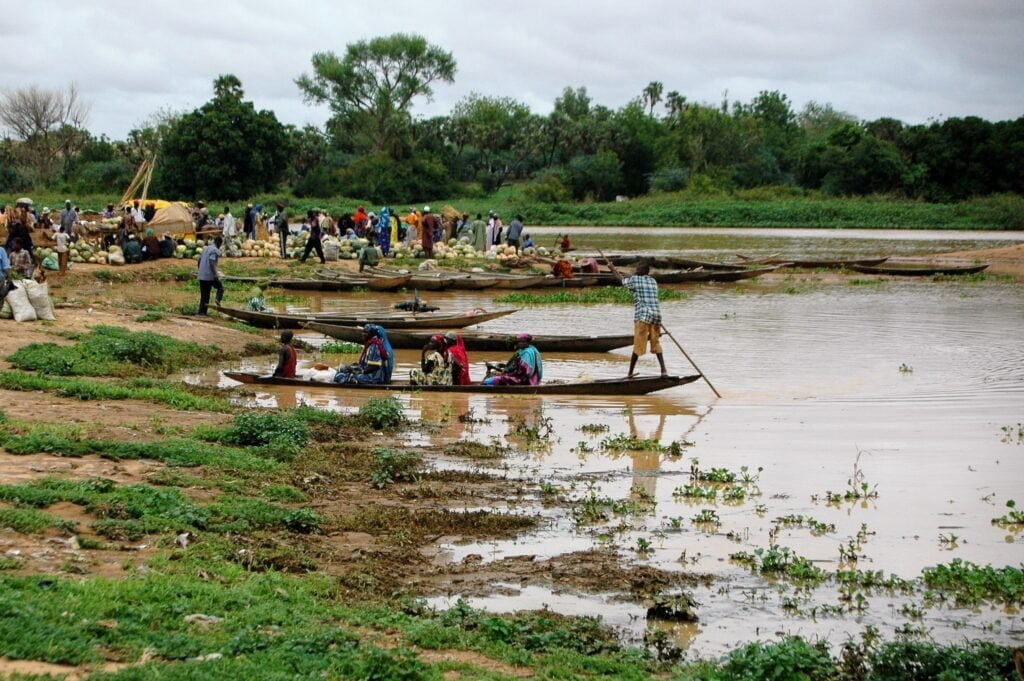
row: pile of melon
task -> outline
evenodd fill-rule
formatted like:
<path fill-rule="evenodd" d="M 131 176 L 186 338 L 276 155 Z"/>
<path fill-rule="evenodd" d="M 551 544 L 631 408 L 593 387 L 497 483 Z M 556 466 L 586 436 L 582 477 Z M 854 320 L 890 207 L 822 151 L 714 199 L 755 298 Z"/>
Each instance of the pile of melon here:
<path fill-rule="evenodd" d="M 77 242 L 69 246 L 69 261 L 77 263 L 106 264 L 108 253 L 104 251 L 101 247 L 91 245 L 83 240 Z"/>
<path fill-rule="evenodd" d="M 240 246 L 241 252 L 241 257 L 270 257 L 278 255 L 278 245 L 272 241 L 268 240 L 264 241 L 256 240 L 248 240 L 242 242 Z"/>

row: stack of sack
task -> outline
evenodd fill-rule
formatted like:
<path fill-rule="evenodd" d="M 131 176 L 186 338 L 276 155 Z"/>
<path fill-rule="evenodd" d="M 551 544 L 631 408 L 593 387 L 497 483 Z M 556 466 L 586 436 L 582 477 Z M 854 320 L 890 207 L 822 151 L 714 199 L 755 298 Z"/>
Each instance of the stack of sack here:
<path fill-rule="evenodd" d="M 48 283 L 38 283 L 32 280 L 21 279 L 11 283 L 11 287 L 7 293 L 0 313 L 0 317 L 7 319 L 13 318 L 16 322 L 22 322 L 39 320 L 50 321 L 55 321 L 53 308 L 48 289 Z"/>

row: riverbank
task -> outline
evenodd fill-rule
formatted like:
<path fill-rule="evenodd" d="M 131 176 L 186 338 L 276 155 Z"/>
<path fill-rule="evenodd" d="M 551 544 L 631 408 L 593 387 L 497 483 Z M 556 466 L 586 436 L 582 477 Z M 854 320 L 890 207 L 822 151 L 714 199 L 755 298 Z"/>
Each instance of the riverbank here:
<path fill-rule="evenodd" d="M 544 226 L 752 227 L 912 229 L 991 229 L 1024 230 L 1024 197 L 1016 195 L 998 195 L 954 203 L 931 203 L 876 196 L 857 198 L 839 198 L 804 192 L 793 193 L 773 188 L 754 189 L 713 196 L 683 192 L 646 196 L 620 202 L 573 202 L 545 203 L 527 200 L 518 187 L 506 187 L 487 197 L 448 197 L 425 202 L 438 212 L 447 204 L 472 215 L 497 211 L 507 224 L 517 212 L 523 214 L 528 224 Z M 374 206 L 370 201 L 343 197 L 303 198 L 280 194 L 267 194 L 232 202 L 209 199 L 208 204 L 215 213 L 230 204 L 236 217 L 241 215 L 246 203 L 260 203 L 269 214 L 278 200 L 286 202 L 293 218 L 316 206 L 334 215 L 354 211 L 357 205 Z M 69 197 L 84 209 L 98 210 L 120 198 L 111 194 Z M 48 207 L 58 210 L 66 197 L 52 192 L 42 192 L 32 195 L 37 208 Z M 17 196 L 3 195 L 0 201 L 9 205 Z M 409 206 L 396 203 L 392 207 L 403 213 Z"/>
<path fill-rule="evenodd" d="M 197 299 L 193 262 L 157 261 L 135 266 L 82 265 L 51 281 L 61 302 L 54 324 L 2 322 L 0 540 L 0 676 L 11 673 L 133 678 L 394 678 L 446 680 L 599 677 L 630 679 L 826 678 L 874 671 L 874 678 L 1013 678 L 1010 646 L 1020 644 L 1021 575 L 1010 554 L 1022 539 L 1020 522 L 997 523 L 1019 477 L 1019 435 L 1000 396 L 1013 389 L 1015 345 L 996 324 L 1013 316 L 1016 287 L 998 280 L 886 281 L 857 273 L 793 271 L 738 284 L 681 287 L 688 298 L 665 304 L 666 320 L 727 396 L 713 405 L 702 386 L 623 401 L 412 395 L 395 402 L 314 389 L 223 390 L 219 367 L 266 370 L 274 363 L 274 332 L 179 314 Z M 124 374 L 109 371 L 97 354 L 74 351 L 97 325 L 217 347 L 217 357 L 132 335 L 117 352 L 178 348 L 160 371 L 128 363 Z M 510 323 L 531 330 L 572 322 L 581 333 L 630 322 L 629 304 L 520 311 Z M 628 354 L 546 357 L 551 379 L 624 370 Z M 271 305 L 389 304 L 405 294 L 350 293 L 327 296 L 268 290 Z M 304 274 L 317 267 L 272 259 L 225 259 L 231 272 Z M 14 354 L 29 343 L 56 343 L 55 377 L 40 377 Z M 496 292 L 444 292 L 437 303 L 456 309 L 485 305 Z M 974 389 L 991 404 L 919 399 L 952 383 L 960 399 Z M 302 364 L 351 360 L 302 349 Z M 1007 249 L 1000 262 L 1024 263 L 1023 247 Z M 972 372 L 981 345 L 994 367 Z M 420 354 L 398 352 L 403 376 Z M 231 286 L 228 300 L 240 305 L 249 287 Z"/>

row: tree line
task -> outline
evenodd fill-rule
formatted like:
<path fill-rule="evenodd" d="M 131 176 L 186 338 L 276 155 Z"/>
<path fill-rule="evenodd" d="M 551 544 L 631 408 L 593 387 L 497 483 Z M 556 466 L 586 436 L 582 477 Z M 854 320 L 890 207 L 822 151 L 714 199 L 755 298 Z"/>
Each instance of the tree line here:
<path fill-rule="evenodd" d="M 528 200 L 551 203 L 684 190 L 731 190 L 773 185 L 843 196 L 882 194 L 946 202 L 995 193 L 1024 193 L 1024 117 L 995 123 L 972 115 L 910 125 L 890 117 L 867 121 L 812 100 L 800 110 L 780 91 L 762 91 L 750 101 L 694 102 L 654 81 L 617 110 L 594 102 L 584 87 L 565 87 L 549 114 L 539 114 L 514 98 L 473 93 L 457 102 L 445 116 L 415 116 L 416 103 L 432 96 L 435 87 L 455 82 L 455 56 L 417 35 L 398 34 L 350 43 L 344 54 L 314 53 L 309 72 L 296 76 L 297 90 L 309 105 L 330 107 L 331 117 L 323 127 L 283 125 L 271 111 L 257 110 L 234 74 L 217 76 L 211 100 L 191 112 L 157 111 L 120 141 L 87 131 L 88 107 L 73 86 L 62 92 L 29 87 L 0 94 L 0 122 L 8 133 L 0 143 L 0 191 L 51 189 L 81 193 L 120 192 L 144 158 L 159 158 L 150 194 L 183 199 L 240 199 L 263 192 L 284 191 L 307 197 L 350 196 L 378 202 L 407 202 L 451 196 L 486 196 L 507 183 L 516 183 Z"/>

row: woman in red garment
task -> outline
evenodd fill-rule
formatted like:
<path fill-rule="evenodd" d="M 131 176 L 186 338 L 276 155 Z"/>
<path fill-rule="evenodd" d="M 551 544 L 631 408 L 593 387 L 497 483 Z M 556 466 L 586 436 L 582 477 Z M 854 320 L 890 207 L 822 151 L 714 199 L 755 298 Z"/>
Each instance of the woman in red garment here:
<path fill-rule="evenodd" d="M 469 385 L 471 381 L 469 369 L 469 362 L 466 347 L 463 338 L 454 332 L 449 332 L 444 336 L 445 344 L 445 348 L 452 365 L 452 379 L 454 385 Z"/>

